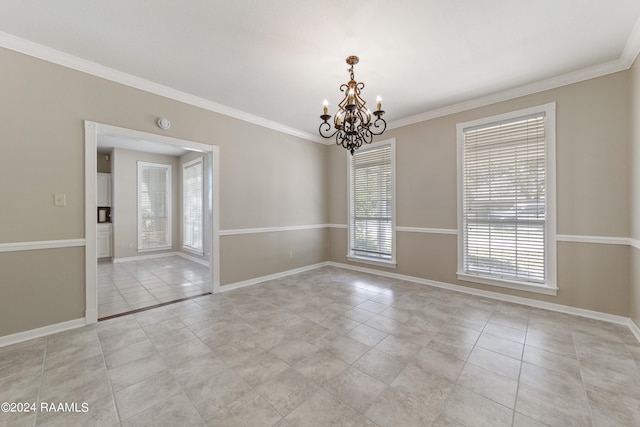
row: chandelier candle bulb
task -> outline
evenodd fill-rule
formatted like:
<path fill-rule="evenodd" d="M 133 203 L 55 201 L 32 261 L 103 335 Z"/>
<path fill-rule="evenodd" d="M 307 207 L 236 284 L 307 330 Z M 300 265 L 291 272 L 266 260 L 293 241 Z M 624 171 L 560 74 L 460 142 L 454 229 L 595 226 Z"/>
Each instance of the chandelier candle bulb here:
<path fill-rule="evenodd" d="M 324 100 L 323 105 L 323 113 L 324 115 L 328 115 L 328 101 L 326 100 Z"/>
<path fill-rule="evenodd" d="M 381 109 L 381 98 L 379 95 L 376 100 L 377 104 L 377 110 L 380 111 Z"/>

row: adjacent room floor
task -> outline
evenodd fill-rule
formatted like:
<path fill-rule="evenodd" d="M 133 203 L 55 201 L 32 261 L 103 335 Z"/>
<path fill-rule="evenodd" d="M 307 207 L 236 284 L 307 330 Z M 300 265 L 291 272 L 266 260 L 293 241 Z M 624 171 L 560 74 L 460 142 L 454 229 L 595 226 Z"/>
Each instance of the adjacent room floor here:
<path fill-rule="evenodd" d="M 323 268 L 246 288 L 198 298 L 6 347 L 0 349 L 0 402 L 77 403 L 79 413 L 38 411 L 29 413 L 0 413 L 0 425 L 87 425 L 334 426 L 338 425 L 361 426 L 639 426 L 640 418 L 640 344 L 626 326 L 592 320 L 331 267 Z"/>
<path fill-rule="evenodd" d="M 99 261 L 97 266 L 98 274 L 98 317 L 103 318 L 197 295 L 205 293 L 205 283 L 209 282 L 209 267 L 180 256 L 165 257 L 115 263 L 108 261 Z"/>

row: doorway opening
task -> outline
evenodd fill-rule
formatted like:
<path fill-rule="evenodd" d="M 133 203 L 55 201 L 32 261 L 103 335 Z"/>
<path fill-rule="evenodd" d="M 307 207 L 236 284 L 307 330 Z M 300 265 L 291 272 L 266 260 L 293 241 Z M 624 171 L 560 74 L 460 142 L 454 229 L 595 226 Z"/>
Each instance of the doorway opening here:
<path fill-rule="evenodd" d="M 219 291 L 219 148 L 215 146 L 87 121 L 85 121 L 85 241 L 86 303 L 85 323 L 89 324 L 104 319 L 160 306 Z M 166 200 L 154 200 L 158 191 L 148 191 L 150 186 L 166 186 Z M 192 165 L 200 163 L 201 180 L 195 180 Z M 174 173 L 159 174 L 153 169 L 154 164 Z M 193 187 L 200 184 L 201 197 L 188 204 L 197 192 Z M 196 201 L 201 206 L 199 210 L 193 208 Z M 164 218 L 160 211 L 169 213 Z M 103 295 L 102 305 L 99 295 Z"/>

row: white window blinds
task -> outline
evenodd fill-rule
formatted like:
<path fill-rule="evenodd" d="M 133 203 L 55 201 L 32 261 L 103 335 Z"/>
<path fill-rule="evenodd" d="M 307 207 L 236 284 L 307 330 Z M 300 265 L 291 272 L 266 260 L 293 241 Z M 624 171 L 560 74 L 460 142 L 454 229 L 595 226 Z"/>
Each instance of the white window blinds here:
<path fill-rule="evenodd" d="M 393 210 L 393 180 L 392 147 L 390 143 L 375 148 L 363 149 L 355 152 L 351 157 L 351 173 L 350 254 L 354 256 L 386 261 L 391 261 L 393 257 L 393 237 L 394 233 Z"/>
<path fill-rule="evenodd" d="M 546 282 L 546 255 L 545 246 L 547 205 L 546 201 L 545 112 L 471 128 L 463 129 L 463 213 L 463 273 L 500 279 L 541 284 Z"/>
<path fill-rule="evenodd" d="M 203 218 L 202 214 L 203 198 L 203 163 L 202 158 L 183 164 L 183 246 L 202 254 L 203 250 Z"/>
<path fill-rule="evenodd" d="M 171 248 L 171 165 L 142 162 L 138 162 L 138 250 L 155 250 Z"/>

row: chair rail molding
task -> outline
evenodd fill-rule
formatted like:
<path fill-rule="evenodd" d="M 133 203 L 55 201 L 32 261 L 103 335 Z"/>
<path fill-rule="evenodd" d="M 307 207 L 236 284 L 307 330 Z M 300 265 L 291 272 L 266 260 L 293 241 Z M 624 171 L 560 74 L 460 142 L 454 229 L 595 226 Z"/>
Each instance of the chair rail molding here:
<path fill-rule="evenodd" d="M 15 242 L 5 243 L 0 243 L 0 252 L 9 252 L 26 251 L 48 249 L 53 249 L 73 247 L 82 247 L 86 245 L 86 240 L 83 238 L 77 238 L 73 239 L 54 240 L 38 241 Z"/>

